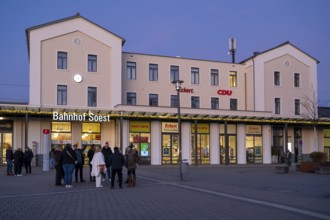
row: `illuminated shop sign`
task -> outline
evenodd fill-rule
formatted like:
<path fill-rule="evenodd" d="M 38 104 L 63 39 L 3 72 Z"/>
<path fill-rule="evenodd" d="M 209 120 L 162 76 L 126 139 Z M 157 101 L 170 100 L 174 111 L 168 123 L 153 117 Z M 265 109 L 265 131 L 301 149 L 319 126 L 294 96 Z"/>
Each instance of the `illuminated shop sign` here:
<path fill-rule="evenodd" d="M 1 121 L 0 124 L 0 131 L 12 131 L 13 127 L 13 123 L 11 122 Z"/>
<path fill-rule="evenodd" d="M 129 129 L 131 133 L 150 133 L 150 122 L 135 121 L 131 121 L 130 123 L 130 127 Z"/>
<path fill-rule="evenodd" d="M 262 134 L 261 130 L 261 126 L 259 125 L 246 125 L 246 134 L 251 134 L 249 135 L 257 134 L 261 135 Z"/>
<path fill-rule="evenodd" d="M 217 94 L 220 95 L 230 95 L 228 96 L 232 95 L 232 90 L 225 90 L 219 89 L 221 90 L 217 90 Z"/>
<path fill-rule="evenodd" d="M 74 113 L 76 112 L 71 113 L 61 112 L 53 112 L 53 120 L 56 121 L 80 121 L 99 122 L 109 122 L 110 120 L 110 115 L 100 115 L 92 113 L 86 114 L 87 113 L 80 114 Z"/>
<path fill-rule="evenodd" d="M 209 132 L 209 124 L 197 124 L 197 133 L 202 134 L 208 134 Z M 195 124 L 192 124 L 191 127 L 191 133 L 195 133 Z"/>
<path fill-rule="evenodd" d="M 178 132 L 178 123 L 164 122 L 162 124 L 162 132 L 163 132 L 173 133 L 171 132 L 176 133 Z"/>

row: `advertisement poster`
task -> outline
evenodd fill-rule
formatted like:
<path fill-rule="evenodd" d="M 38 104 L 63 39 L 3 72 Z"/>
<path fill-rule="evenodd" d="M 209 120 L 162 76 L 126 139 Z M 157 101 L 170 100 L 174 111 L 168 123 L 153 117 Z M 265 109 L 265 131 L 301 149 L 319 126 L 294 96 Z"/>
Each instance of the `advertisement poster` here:
<path fill-rule="evenodd" d="M 141 156 L 144 157 L 148 157 L 149 155 L 149 144 L 147 143 L 141 143 Z"/>

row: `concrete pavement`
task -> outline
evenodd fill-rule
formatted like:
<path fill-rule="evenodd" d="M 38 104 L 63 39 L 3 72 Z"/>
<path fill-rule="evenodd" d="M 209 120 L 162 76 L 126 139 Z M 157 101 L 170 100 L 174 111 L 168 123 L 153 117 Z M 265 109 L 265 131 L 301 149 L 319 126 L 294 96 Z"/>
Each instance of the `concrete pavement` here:
<path fill-rule="evenodd" d="M 184 181 L 179 181 L 179 166 L 140 166 L 137 171 L 138 175 L 137 186 L 133 188 L 127 188 L 119 189 L 117 184 L 112 191 L 109 182 L 103 182 L 104 188 L 95 188 L 95 183 L 89 183 L 88 166 L 84 169 L 86 183 L 75 183 L 73 188 L 55 186 L 55 171 L 44 172 L 38 167 L 33 167 L 33 174 L 19 177 L 5 175 L 5 168 L 1 166 L 0 185 L 0 219 L 135 219 L 165 219 L 265 219 L 269 218 L 276 219 L 330 219 L 330 175 L 323 175 L 293 171 L 292 167 L 288 174 L 277 174 L 273 165 L 233 165 L 227 166 L 222 165 L 218 166 L 189 166 L 190 174 L 184 176 Z"/>

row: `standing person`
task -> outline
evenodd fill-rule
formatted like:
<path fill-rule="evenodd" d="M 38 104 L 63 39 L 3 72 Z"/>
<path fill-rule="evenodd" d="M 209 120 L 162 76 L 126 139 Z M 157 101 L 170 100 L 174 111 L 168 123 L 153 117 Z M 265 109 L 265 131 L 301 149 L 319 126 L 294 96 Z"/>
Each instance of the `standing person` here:
<path fill-rule="evenodd" d="M 78 148 L 78 145 L 76 144 L 74 145 L 74 149 L 77 159 L 77 163 L 75 165 L 75 181 L 77 184 L 78 180 L 78 173 L 79 171 L 80 178 L 80 182 L 85 182 L 85 180 L 83 178 L 83 169 L 84 161 L 85 157 L 82 149 Z"/>
<path fill-rule="evenodd" d="M 55 155 L 55 147 L 53 146 L 51 146 L 51 149 L 49 153 L 49 158 L 50 168 L 53 169 L 55 168 L 55 161 L 54 157 Z"/>
<path fill-rule="evenodd" d="M 56 172 L 55 181 L 55 185 L 58 186 L 62 185 L 61 183 L 62 177 L 64 180 L 64 173 L 62 165 L 62 148 L 60 146 L 56 146 L 55 149 L 55 157 L 54 155 L 55 163 L 55 168 Z"/>
<path fill-rule="evenodd" d="M 138 153 L 131 144 L 130 147 L 127 148 L 127 155 L 126 159 L 127 159 L 126 165 L 127 163 L 128 179 L 128 187 L 135 186 L 136 184 L 136 172 L 135 172 L 137 167 L 138 157 Z"/>
<path fill-rule="evenodd" d="M 290 166 L 291 166 L 291 162 L 292 154 L 289 149 L 287 152 L 287 165 Z"/>
<path fill-rule="evenodd" d="M 95 149 L 95 153 L 91 162 L 92 166 L 91 176 L 93 176 L 95 177 L 96 187 L 104 187 L 101 184 L 102 172 L 103 174 L 106 170 L 106 164 L 104 160 L 104 156 L 102 152 L 101 151 L 101 147 L 99 146 L 98 145 Z"/>
<path fill-rule="evenodd" d="M 23 159 L 24 155 L 21 148 L 18 148 L 14 153 L 14 168 L 15 176 L 22 176 L 21 172 L 23 163 Z"/>
<path fill-rule="evenodd" d="M 31 174 L 31 163 L 32 159 L 34 156 L 32 150 L 28 147 L 25 148 L 24 156 L 23 159 L 24 157 L 24 162 L 26 173 L 27 174 Z"/>
<path fill-rule="evenodd" d="M 14 159 L 13 154 L 12 147 L 8 146 L 8 148 L 6 150 L 6 154 L 7 170 L 7 176 L 11 176 L 13 175 L 12 171 L 13 163 L 13 157 Z"/>
<path fill-rule="evenodd" d="M 118 175 L 119 183 L 119 187 L 122 188 L 122 167 L 123 167 L 125 163 L 125 159 L 122 153 L 119 152 L 119 148 L 118 147 L 114 147 L 114 152 L 110 157 L 110 164 L 112 171 L 111 185 L 111 189 L 115 188 L 114 187 L 114 183 L 116 174 Z"/>
<path fill-rule="evenodd" d="M 92 161 L 95 150 L 95 146 L 96 145 L 92 144 L 90 149 L 88 151 L 87 156 L 89 160 L 90 174 L 90 182 L 95 182 L 95 176 L 92 176 L 91 174 L 92 170 L 92 166 L 91 161 Z"/>
<path fill-rule="evenodd" d="M 102 152 L 104 156 L 104 158 L 106 165 L 107 170 L 108 180 L 111 181 L 111 176 L 110 161 L 110 157 L 113 153 L 110 147 L 109 148 L 109 144 L 110 143 L 106 142 L 104 147 L 102 148 Z M 102 181 L 105 181 L 106 174 L 105 171 L 102 175 Z"/>
<path fill-rule="evenodd" d="M 62 155 L 61 159 L 62 161 L 62 165 L 64 172 L 64 179 L 66 187 L 67 188 L 72 188 L 72 177 L 77 159 L 76 155 L 73 149 L 71 144 L 66 144 L 64 149 L 61 155 Z"/>

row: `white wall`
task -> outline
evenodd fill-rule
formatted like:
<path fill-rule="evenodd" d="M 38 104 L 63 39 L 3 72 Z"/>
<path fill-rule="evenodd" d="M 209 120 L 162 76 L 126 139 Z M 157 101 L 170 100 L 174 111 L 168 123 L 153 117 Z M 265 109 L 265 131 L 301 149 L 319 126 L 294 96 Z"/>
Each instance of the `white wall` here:
<path fill-rule="evenodd" d="M 151 124 L 151 164 L 154 165 L 161 165 L 161 159 L 162 161 L 161 152 L 161 122 L 159 121 L 152 121 Z"/>
<path fill-rule="evenodd" d="M 218 123 L 211 123 L 210 126 L 210 163 L 213 164 L 220 164 L 220 145 L 219 141 L 220 127 Z"/>

